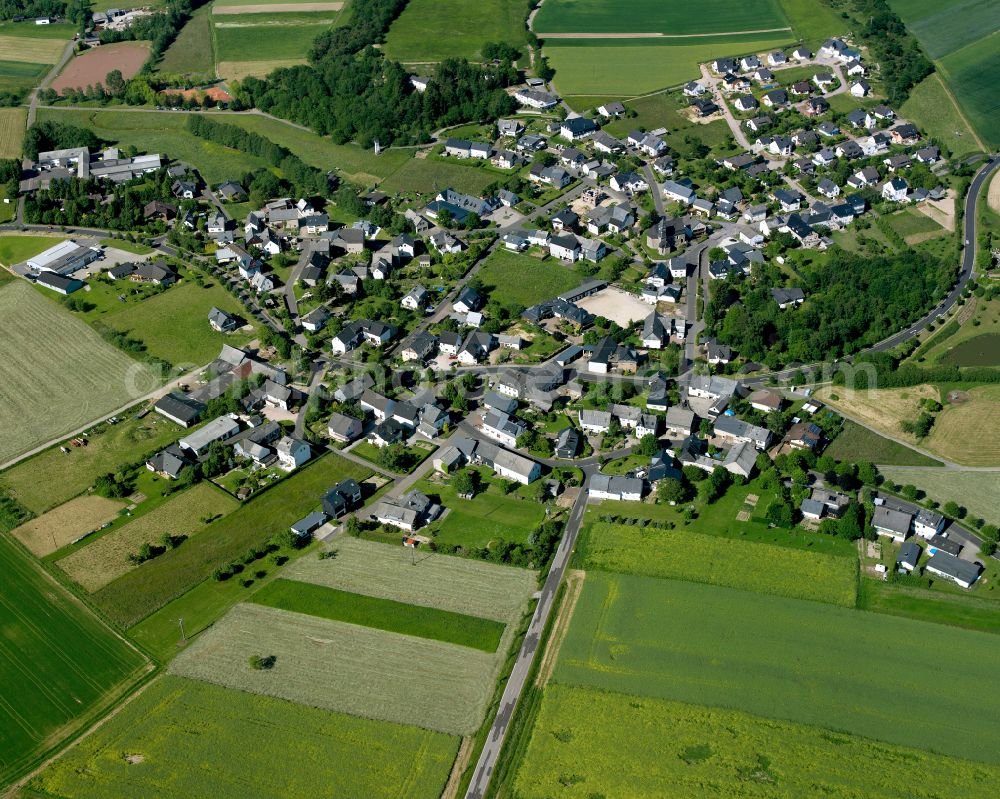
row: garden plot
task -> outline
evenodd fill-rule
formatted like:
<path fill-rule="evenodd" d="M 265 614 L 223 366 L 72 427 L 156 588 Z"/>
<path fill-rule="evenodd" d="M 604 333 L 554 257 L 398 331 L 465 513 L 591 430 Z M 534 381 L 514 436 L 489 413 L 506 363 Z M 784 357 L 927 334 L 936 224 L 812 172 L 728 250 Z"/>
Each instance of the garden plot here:
<path fill-rule="evenodd" d="M 115 519 L 123 506 L 122 502 L 109 499 L 94 495 L 88 495 L 74 499 L 20 526 L 13 531 L 13 535 L 34 554 L 39 557 L 43 557 L 73 542 L 81 536 Z"/>
<path fill-rule="evenodd" d="M 498 657 L 469 648 L 253 605 L 238 605 L 171 662 L 171 673 L 316 707 L 458 735 L 470 735 L 481 725 L 498 667 Z M 251 670 L 247 659 L 252 656 L 275 657 L 272 669 Z"/>

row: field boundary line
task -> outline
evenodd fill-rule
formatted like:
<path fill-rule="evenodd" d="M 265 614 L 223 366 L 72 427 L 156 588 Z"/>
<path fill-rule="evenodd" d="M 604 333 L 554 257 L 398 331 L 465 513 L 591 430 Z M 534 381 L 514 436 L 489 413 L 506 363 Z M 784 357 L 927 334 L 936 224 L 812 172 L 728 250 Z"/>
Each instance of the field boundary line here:
<path fill-rule="evenodd" d="M 535 686 L 540 688 L 545 686 L 553 673 L 558 654 L 567 635 L 570 623 L 578 601 L 581 595 L 586 577 L 586 572 L 582 570 L 573 570 L 567 573 L 566 592 L 554 623 L 546 650 L 540 663 L 535 682 Z"/>
<path fill-rule="evenodd" d="M 977 130 L 966 116 L 948 84 L 941 77 L 941 72 L 946 73 L 946 69 L 935 61 L 936 70 L 934 74 L 942 88 L 945 94 L 949 99 L 959 116 L 968 128 L 979 147 L 984 152 L 990 152 L 979 136 Z"/>
<path fill-rule="evenodd" d="M 765 29 L 703 33 L 683 34 L 666 34 L 658 32 L 559 32 L 551 33 L 535 32 L 540 39 L 664 39 L 668 40 L 713 37 L 721 37 L 793 31 L 790 26 L 781 27 Z"/>
<path fill-rule="evenodd" d="M 456 799 L 459 794 L 462 778 L 471 758 L 474 748 L 476 735 L 463 737 L 444 790 L 441 795 L 440 799 Z"/>

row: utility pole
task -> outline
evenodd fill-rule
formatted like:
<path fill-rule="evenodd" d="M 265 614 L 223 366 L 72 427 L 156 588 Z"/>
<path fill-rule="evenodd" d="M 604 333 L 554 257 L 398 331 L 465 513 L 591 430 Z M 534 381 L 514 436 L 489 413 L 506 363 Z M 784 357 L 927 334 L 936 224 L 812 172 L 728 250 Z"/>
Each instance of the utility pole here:
<path fill-rule="evenodd" d="M 182 646 L 186 645 L 187 641 L 185 632 L 184 627 L 183 618 L 179 618 L 178 620 L 180 628 L 181 637 L 178 642 L 178 646 Z"/>

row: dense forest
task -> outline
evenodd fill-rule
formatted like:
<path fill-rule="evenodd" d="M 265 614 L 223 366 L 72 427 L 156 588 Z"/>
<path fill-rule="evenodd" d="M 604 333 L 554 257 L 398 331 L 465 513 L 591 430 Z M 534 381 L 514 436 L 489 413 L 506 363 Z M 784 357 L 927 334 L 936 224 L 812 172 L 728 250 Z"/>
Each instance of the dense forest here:
<path fill-rule="evenodd" d="M 49 121 L 43 121 L 33 125 L 26 133 L 23 147 L 25 156 L 32 160 L 37 159 L 39 151 L 45 151 L 76 147 L 87 147 L 92 150 L 101 146 L 101 142 L 91 130 L 71 125 Z"/>
<path fill-rule="evenodd" d="M 405 5 L 405 0 L 365 0 L 363 7 L 355 6 L 351 24 L 326 31 L 316 39 L 309 55 L 311 64 L 276 70 L 266 79 L 246 78 L 236 93 L 237 102 L 306 125 L 322 135 L 330 135 L 338 144 L 355 139 L 368 148 L 376 140 L 383 144 L 424 142 L 436 128 L 467 121 L 493 119 L 513 111 L 517 104 L 504 90 L 518 80 L 510 59 L 517 55 L 507 48 L 499 48 L 503 56 L 490 65 L 478 66 L 459 59 L 446 60 L 438 66 L 435 79 L 423 94 L 415 91 L 410 83 L 408 71 L 400 64 L 386 59 L 375 47 Z"/>
<path fill-rule="evenodd" d="M 793 361 L 812 362 L 851 354 L 881 341 L 924 313 L 935 301 L 943 297 L 955 279 L 954 268 L 926 253 L 908 251 L 877 256 L 861 255 L 834 248 L 801 281 L 807 300 L 799 309 L 780 311 L 769 290 L 785 282 L 773 265 L 756 268 L 751 278 L 731 277 L 717 287 L 705 313 L 709 333 L 744 357 L 774 368 Z"/>
<path fill-rule="evenodd" d="M 329 196 L 330 185 L 326 173 L 307 164 L 287 149 L 256 133 L 250 132 L 232 124 L 216 122 L 204 116 L 192 115 L 188 118 L 187 128 L 192 134 L 209 141 L 259 157 L 272 166 L 279 168 L 283 177 L 290 185 L 297 196 Z"/>
<path fill-rule="evenodd" d="M 907 98 L 911 89 L 935 70 L 933 65 L 925 55 L 915 37 L 909 32 L 900 18 L 890 7 L 886 0 L 853 0 L 853 9 L 864 26 L 857 32 L 860 42 L 869 47 L 875 60 L 880 64 L 879 76 L 884 84 L 890 105 L 898 108 Z"/>
<path fill-rule="evenodd" d="M 67 4 L 66 0 L 0 0 L 0 19 L 7 20 L 19 17 L 63 16 L 66 12 Z"/>

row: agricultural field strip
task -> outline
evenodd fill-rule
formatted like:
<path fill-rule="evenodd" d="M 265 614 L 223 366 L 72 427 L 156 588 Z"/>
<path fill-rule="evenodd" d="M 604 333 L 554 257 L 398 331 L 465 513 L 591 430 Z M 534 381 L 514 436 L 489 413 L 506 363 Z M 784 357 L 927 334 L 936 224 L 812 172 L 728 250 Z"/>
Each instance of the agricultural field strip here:
<path fill-rule="evenodd" d="M 326 709 L 460 735 L 471 735 L 481 724 L 499 665 L 500 657 L 454 645 L 347 624 L 251 604 L 238 604 L 169 664 L 170 673 Z M 276 656 L 273 668 L 259 671 L 250 669 L 246 661 L 251 655 Z M 511 643 L 512 632 L 509 627 L 499 650 L 504 653 Z"/>
<path fill-rule="evenodd" d="M 201 520 L 205 517 L 222 516 L 239 506 L 238 501 L 207 483 L 202 483 L 177 495 L 153 510 L 99 538 L 56 562 L 59 568 L 88 592 L 94 592 L 126 573 L 142 567 L 131 564 L 127 558 L 129 554 L 136 553 L 143 543 L 156 544 L 164 534 L 190 537 L 209 528 Z"/>
<path fill-rule="evenodd" d="M 1000 713 L 1000 697 L 980 689 L 989 682 L 1000 651 L 999 636 L 902 618 L 700 584 L 590 572 L 552 678 L 557 682 L 714 706 L 735 708 L 756 715 L 821 726 L 897 744 L 1000 765 L 1000 754 L 994 745 Z M 950 689 L 945 692 L 924 692 L 915 703 L 899 702 L 900 682 L 908 674 L 931 674 Z M 864 661 L 864 677 L 857 670 Z"/>
<path fill-rule="evenodd" d="M 94 495 L 88 495 L 75 498 L 14 529 L 11 533 L 37 557 L 44 557 L 71 543 L 80 536 L 98 528 L 105 523 L 114 520 L 118 513 L 124 506 L 123 502 Z"/>
<path fill-rule="evenodd" d="M 316 584 L 278 578 L 253 596 L 251 602 L 264 606 L 375 629 L 470 647 L 486 652 L 495 652 L 504 631 L 502 623 L 463 614 L 344 591 Z"/>
<path fill-rule="evenodd" d="M 908 0 L 893 0 L 890 4 L 901 17 L 932 58 L 939 59 L 969 44 L 991 35 L 1000 29 L 1000 7 L 992 0 L 948 0 L 930 5 Z"/>
<path fill-rule="evenodd" d="M 567 783 L 575 785 L 573 796 L 698 796 L 865 797 L 869 799 L 935 799 L 942 796 L 977 796 L 983 785 L 995 783 L 1000 776 L 998 767 L 893 745 L 810 726 L 755 717 L 742 712 L 552 684 L 545 689 L 531 739 L 516 777 L 515 794 L 522 799 L 541 799 L 565 795 Z M 642 747 L 625 743 L 639 740 Z"/>
<path fill-rule="evenodd" d="M 943 504 L 954 500 L 967 509 L 969 516 L 984 518 L 990 523 L 1000 523 L 1000 471 L 968 471 L 953 469 L 948 470 L 901 466 L 886 466 L 879 469 L 885 478 L 900 485 L 912 484 L 925 491 L 929 497 Z"/>
<path fill-rule="evenodd" d="M 699 5 L 697 14 L 692 14 L 690 8 L 682 4 L 657 2 L 659 0 L 634 0 L 625 7 L 613 0 L 546 0 L 537 13 L 533 27 L 535 31 L 576 33 L 589 31 L 614 32 L 644 31 L 677 34 L 700 34 L 716 32 L 752 31 L 787 26 L 787 22 L 777 0 L 749 0 L 736 6 L 724 0 L 704 0 Z"/>
<path fill-rule="evenodd" d="M 856 599 L 857 571 L 856 562 L 849 558 L 816 553 L 768 544 L 694 533 L 682 530 L 663 530 L 632 525 L 595 523 L 586 535 L 585 548 L 581 547 L 584 568 L 693 581 L 854 607 Z"/>
<path fill-rule="evenodd" d="M 249 795 L 264 799 L 292 796 L 329 796 L 420 799 L 441 794 L 460 742 L 457 738 L 425 730 L 354 717 L 177 677 L 163 676 L 90 735 L 82 739 L 30 781 L 27 792 L 62 799 L 118 799 L 122 797 L 214 797 L 218 799 L 244 799 Z M 123 753 L 140 755 L 141 765 L 124 762 Z"/>
<path fill-rule="evenodd" d="M 508 623 L 516 620 L 524 612 L 527 601 L 536 586 L 536 575 L 531 571 L 438 554 L 422 553 L 416 560 L 400 547 L 341 536 L 333 546 L 337 557 L 327 559 L 303 558 L 290 565 L 284 575 L 289 579 L 310 582 L 341 590 L 457 612 Z"/>
<path fill-rule="evenodd" d="M 68 42 L 56 39 L 32 38 L 0 34 L 0 59 L 8 61 L 44 64 L 55 64 L 59 59 Z"/>

